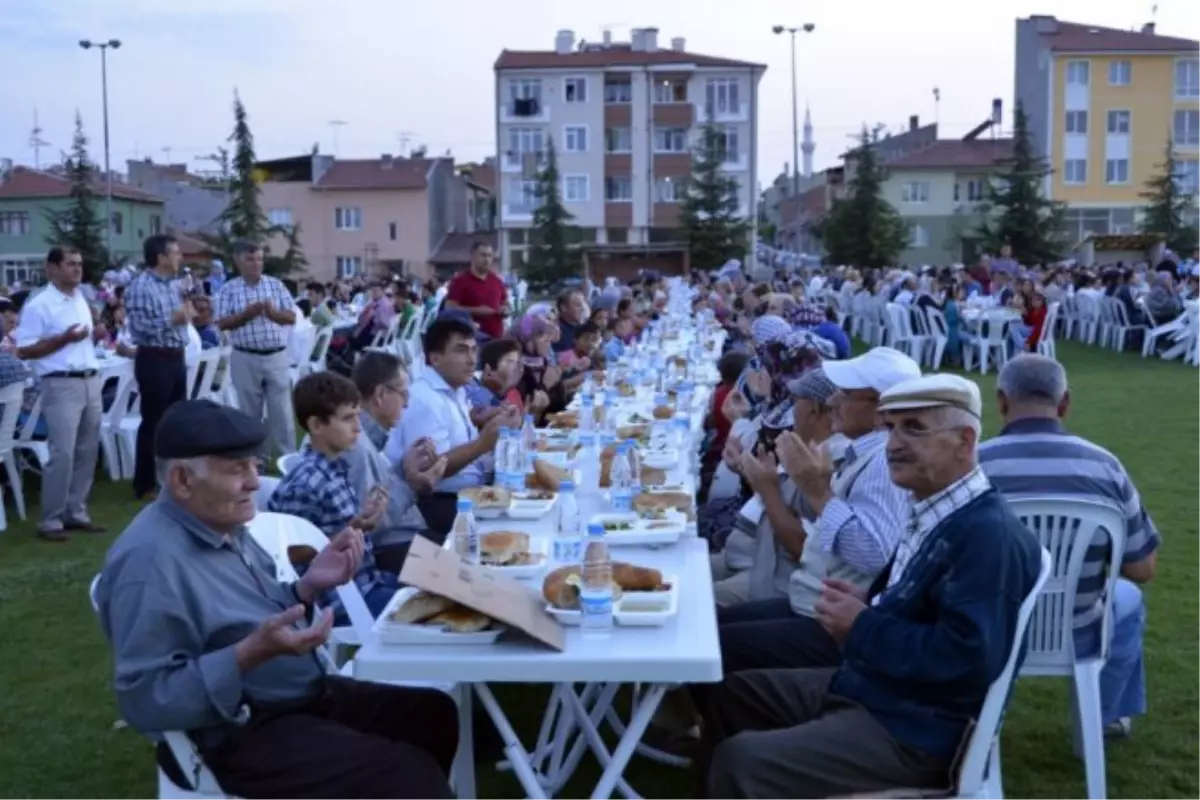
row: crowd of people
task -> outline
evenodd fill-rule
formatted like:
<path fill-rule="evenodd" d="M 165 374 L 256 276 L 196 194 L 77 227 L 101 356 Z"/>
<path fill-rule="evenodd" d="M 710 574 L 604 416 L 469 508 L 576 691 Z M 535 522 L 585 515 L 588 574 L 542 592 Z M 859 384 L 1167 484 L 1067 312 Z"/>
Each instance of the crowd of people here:
<path fill-rule="evenodd" d="M 668 304 L 668 283 L 652 271 L 627 285 L 570 287 L 515 314 L 485 245 L 446 287 L 403 288 L 400 282 L 309 284 L 301 299 L 262 271 L 262 247 L 242 242 L 234 253 L 238 277 L 203 287 L 180 276 L 178 245 L 168 236 L 146 240 L 146 268 L 122 285 L 84 292 L 80 254 L 56 247 L 47 260 L 48 287 L 15 308 L 14 354 L 37 375 L 50 445 L 39 534 L 50 541 L 98 528 L 87 514 L 102 396 L 94 350 L 111 342 L 133 359 L 142 413 L 134 492 L 150 501 L 113 544 L 95 593 L 103 626 L 114 650 L 117 702 L 129 725 L 150 736 L 185 730 L 224 789 L 240 796 L 451 796 L 447 777 L 458 739 L 455 705 L 438 691 L 358 683 L 329 675 L 321 647 L 333 626 L 348 622 L 334 589 L 352 580 L 375 615 L 396 592 L 409 545 L 417 534 L 442 542 L 452 526 L 459 491 L 492 482 L 491 454 L 501 429 L 565 408 L 590 375 L 616 361 Z M 1025 348 L 1039 335 L 1037 312 L 1053 292 L 1093 291 L 1087 274 L 1022 269 L 1004 255 L 993 264 L 947 274 L 834 270 L 750 279 L 737 263 L 690 277 L 693 313 L 710 309 L 727 334 L 705 427 L 696 521 L 709 546 L 724 680 L 668 694 L 646 736 L 654 745 L 693 755 L 702 794 L 717 797 L 823 797 L 904 787 L 952 789 L 956 755 L 1013 646 L 1018 608 L 1037 580 L 1041 551 L 1004 496 L 1076 496 L 1115 505 L 1128 523 L 1108 643 L 1100 641 L 1107 540 L 1090 542 L 1075 608 L 1076 653 L 1110 650 L 1100 686 L 1105 735 L 1124 737 L 1147 707 L 1142 642 L 1147 617 L 1139 586 L 1153 578 L 1160 536 L 1118 458 L 1065 428 L 1071 397 L 1064 367 L 1032 352 L 1013 357 L 1001 370 L 994 400 L 1004 427 L 986 438 L 978 385 L 952 374 L 924 375 L 912 357 L 886 346 L 853 357 L 835 296 L 866 291 L 912 307 L 935 302 L 943 311 L 975 294 L 1023 305 Z M 271 558 L 248 536 L 269 455 L 297 449 L 282 422 L 287 416 L 307 434 L 293 463 L 271 492 L 267 508 L 307 519 L 330 539 L 324 550 L 293 554 L 300 581 L 279 585 Z M 326 370 L 287 380 L 286 333 L 300 315 L 322 328 L 358 304 L 358 315 Z M 186 397 L 185 362 L 193 339 L 233 346 L 230 370 L 238 408 Z M 367 346 L 379 330 L 418 308 L 435 318 L 424 330 L 422 369 Z M 1113 296 L 1139 284 L 1133 277 L 1102 275 Z M 180 765 L 160 746 L 160 764 L 177 777 Z"/>

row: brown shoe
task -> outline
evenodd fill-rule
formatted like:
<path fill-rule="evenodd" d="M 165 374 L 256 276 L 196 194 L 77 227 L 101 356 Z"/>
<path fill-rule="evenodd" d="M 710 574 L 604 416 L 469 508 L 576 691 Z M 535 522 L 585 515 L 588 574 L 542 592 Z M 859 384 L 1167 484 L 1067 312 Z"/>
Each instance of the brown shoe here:
<path fill-rule="evenodd" d="M 106 531 L 106 527 L 90 521 L 69 521 L 64 524 L 65 531 L 69 531 L 95 533 L 102 533 Z"/>
<path fill-rule="evenodd" d="M 55 529 L 50 530 L 38 530 L 38 535 L 42 540 L 50 542 L 66 542 L 71 539 L 65 530 Z"/>

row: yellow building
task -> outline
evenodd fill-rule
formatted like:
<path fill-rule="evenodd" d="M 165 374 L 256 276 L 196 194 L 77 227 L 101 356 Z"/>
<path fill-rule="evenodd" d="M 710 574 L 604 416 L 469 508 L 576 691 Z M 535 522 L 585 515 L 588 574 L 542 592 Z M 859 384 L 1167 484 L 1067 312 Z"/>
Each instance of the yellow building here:
<path fill-rule="evenodd" d="M 1067 222 L 1072 241 L 1080 241 L 1088 234 L 1120 234 L 1134 232 L 1146 182 L 1160 171 L 1168 141 L 1173 143 L 1181 188 L 1196 195 L 1200 179 L 1197 160 L 1200 155 L 1200 41 L 1160 35 L 1152 23 L 1131 31 L 1061 21 L 1052 16 L 1033 16 L 1016 22 L 1015 100 L 1025 109 L 1034 146 L 1054 169 L 1044 186 L 1048 196 L 1068 203 Z"/>

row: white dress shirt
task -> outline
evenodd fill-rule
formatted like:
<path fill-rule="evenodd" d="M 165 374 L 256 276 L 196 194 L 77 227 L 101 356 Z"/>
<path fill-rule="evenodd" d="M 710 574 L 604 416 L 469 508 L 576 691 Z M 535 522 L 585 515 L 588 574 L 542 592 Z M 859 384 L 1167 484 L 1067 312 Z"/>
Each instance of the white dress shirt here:
<path fill-rule="evenodd" d="M 470 419 L 470 406 L 464 386 L 454 389 L 432 368 L 427 368 L 411 385 L 409 403 L 400 422 L 390 433 L 385 449 L 385 457 L 397 468 L 402 464 L 404 455 L 420 438 L 430 438 L 438 454 L 443 455 L 478 438 L 479 432 Z M 435 489 L 440 492 L 456 492 L 463 488 L 482 485 L 486 482 L 487 455 L 469 464 L 456 474 L 443 479 Z"/>
<path fill-rule="evenodd" d="M 28 347 L 40 341 L 63 333 L 71 327 L 78 325 L 86 329 L 89 335 L 80 341 L 71 343 L 44 358 L 28 360 L 36 376 L 41 377 L 58 372 L 73 372 L 99 369 L 92 338 L 93 324 L 92 315 L 82 292 L 78 288 L 69 296 L 52 285 L 48 285 L 45 289 L 29 298 L 22 309 L 15 337 L 18 347 Z"/>

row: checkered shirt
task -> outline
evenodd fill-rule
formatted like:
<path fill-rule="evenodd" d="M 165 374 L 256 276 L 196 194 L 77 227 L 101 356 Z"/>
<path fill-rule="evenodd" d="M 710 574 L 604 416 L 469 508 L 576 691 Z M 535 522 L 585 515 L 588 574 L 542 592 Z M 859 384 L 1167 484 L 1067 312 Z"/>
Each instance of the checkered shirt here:
<path fill-rule="evenodd" d="M 330 459 L 306 446 L 302 451 L 297 462 L 275 489 L 268 503 L 268 509 L 273 512 L 290 514 L 307 520 L 331 537 L 341 531 L 359 512 L 359 501 L 349 479 L 349 468 L 344 459 Z M 380 571 L 375 563 L 370 537 L 364 537 L 364 553 L 359 569 L 353 580 L 364 597 L 375 588 L 398 589 L 397 575 Z M 321 597 L 320 604 L 333 610 L 340 623 L 346 619 L 344 610 L 335 590 L 330 589 Z"/>
<path fill-rule="evenodd" d="M 909 521 L 899 541 L 887 584 L 889 589 L 899 581 L 911 559 L 920 548 L 928 534 L 949 516 L 992 488 L 989 480 L 981 468 L 977 466 L 972 472 L 934 495 L 913 504 Z"/>
<path fill-rule="evenodd" d="M 174 285 L 174 279 L 160 276 L 150 269 L 145 269 L 133 278 L 123 295 L 127 314 L 127 326 L 134 345 L 140 347 L 170 348 L 183 350 L 188 342 L 186 327 L 172 324 L 171 317 L 182 305 L 180 295 Z"/>
<path fill-rule="evenodd" d="M 270 301 L 277 310 L 293 310 L 296 306 L 285 285 L 274 277 L 263 275 L 256 284 L 250 285 L 241 277 L 235 278 L 224 285 L 218 295 L 216 313 L 219 320 L 239 313 L 254 302 Z M 275 322 L 260 314 L 242 327 L 229 330 L 230 343 L 236 348 L 255 350 L 272 350 L 287 347 L 290 327 Z"/>

